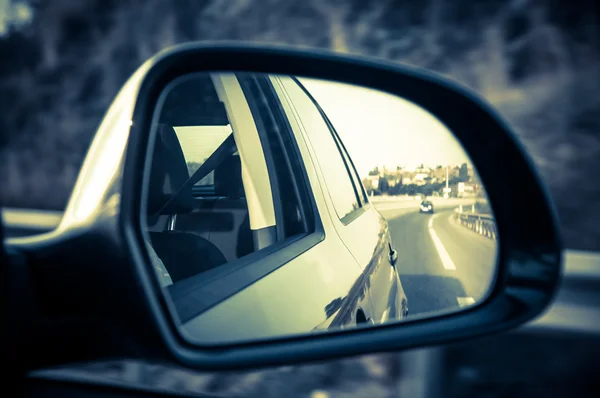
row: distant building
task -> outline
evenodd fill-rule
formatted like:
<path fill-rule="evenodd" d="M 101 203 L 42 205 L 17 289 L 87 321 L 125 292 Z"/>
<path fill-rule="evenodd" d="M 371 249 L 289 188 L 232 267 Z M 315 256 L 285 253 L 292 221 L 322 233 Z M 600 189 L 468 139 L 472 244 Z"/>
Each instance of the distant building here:
<path fill-rule="evenodd" d="M 477 185 L 475 184 L 463 183 L 465 182 L 459 182 L 457 185 L 457 193 L 459 197 L 472 197 L 476 195 L 477 191 Z"/>
<path fill-rule="evenodd" d="M 417 173 L 414 178 L 414 183 L 418 185 L 422 185 L 426 184 L 427 180 L 428 176 L 429 178 L 429 173 Z"/>
<path fill-rule="evenodd" d="M 363 179 L 363 186 L 364 184 L 366 190 L 368 191 L 375 190 L 377 189 L 379 185 L 379 181 L 380 177 L 377 175 L 371 175 Z"/>

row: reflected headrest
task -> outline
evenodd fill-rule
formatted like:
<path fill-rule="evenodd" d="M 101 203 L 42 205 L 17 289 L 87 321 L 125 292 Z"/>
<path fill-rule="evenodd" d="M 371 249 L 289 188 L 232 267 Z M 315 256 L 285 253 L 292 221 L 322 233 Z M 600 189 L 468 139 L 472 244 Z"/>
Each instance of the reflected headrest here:
<path fill-rule="evenodd" d="M 185 213 L 191 211 L 193 207 L 193 199 L 191 187 L 184 192 L 180 192 L 176 200 L 172 201 L 169 206 L 161 211 L 162 208 L 189 178 L 187 164 L 181 147 L 175 131 L 171 126 L 164 124 L 159 124 L 153 154 L 151 161 L 152 165 L 150 179 L 148 201 L 148 214 L 154 214 L 160 211 L 160 214 L 174 214 Z"/>
<path fill-rule="evenodd" d="M 224 160 L 214 171 L 214 184 L 215 192 L 218 196 L 222 196 L 235 199 L 242 197 L 244 197 L 244 192 L 241 165 L 241 161 L 239 155 L 233 155 Z"/>

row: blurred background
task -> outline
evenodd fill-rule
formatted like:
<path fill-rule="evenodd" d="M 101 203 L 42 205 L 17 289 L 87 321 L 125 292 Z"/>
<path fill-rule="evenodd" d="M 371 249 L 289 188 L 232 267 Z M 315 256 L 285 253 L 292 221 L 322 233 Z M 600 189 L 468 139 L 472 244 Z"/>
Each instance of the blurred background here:
<path fill-rule="evenodd" d="M 556 205 L 567 248 L 600 251 L 600 209 L 598 205 L 600 162 L 600 3 L 596 0 L 379 0 L 308 0 L 296 1 L 274 0 L 0 0 L 0 206 L 48 210 L 63 210 L 88 147 L 105 110 L 125 80 L 143 61 L 165 47 L 189 40 L 236 40 L 325 48 L 344 53 L 364 54 L 418 66 L 443 74 L 476 90 L 502 113 L 532 157 Z M 363 357 L 323 364 L 249 373 L 200 375 L 173 369 L 170 378 L 150 377 L 156 383 L 192 390 L 256 396 L 292 396 L 291 389 L 299 396 L 410 396 L 410 373 L 413 366 L 403 366 L 410 354 Z M 568 356 L 584 350 L 571 340 L 559 366 L 525 380 L 506 356 L 504 364 L 512 371 L 498 372 L 491 360 L 490 369 L 477 372 L 465 365 L 477 355 L 477 344 L 472 345 L 472 358 L 453 358 L 451 347 L 446 362 L 453 367 L 443 387 L 453 397 L 479 391 L 473 385 L 497 382 L 495 396 L 519 396 L 542 391 L 546 397 L 563 396 L 558 379 L 570 370 Z M 539 356 L 541 363 L 563 351 L 550 351 L 529 341 L 524 343 L 530 355 Z M 586 389 L 590 378 L 580 370 L 568 381 Z M 524 191 L 523 206 L 531 206 Z M 127 367 L 115 372 L 131 375 Z M 489 381 L 482 381 L 482 373 L 488 372 Z M 556 344 L 565 351 L 564 341 Z"/>
<path fill-rule="evenodd" d="M 426 68 L 450 77 L 480 92 L 508 120 L 533 158 L 551 192 L 558 209 L 567 246 L 580 249 L 600 248 L 600 207 L 592 205 L 600 194 L 600 184 L 596 184 L 600 162 L 600 48 L 599 3 L 594 0 L 415 0 L 411 1 L 319 0 L 294 1 L 276 0 L 78 0 L 0 0 L 0 140 L 1 202 L 4 206 L 63 210 L 95 129 L 121 84 L 146 59 L 165 47 L 189 40 L 241 40 L 326 48 L 341 52 L 371 55 Z"/>

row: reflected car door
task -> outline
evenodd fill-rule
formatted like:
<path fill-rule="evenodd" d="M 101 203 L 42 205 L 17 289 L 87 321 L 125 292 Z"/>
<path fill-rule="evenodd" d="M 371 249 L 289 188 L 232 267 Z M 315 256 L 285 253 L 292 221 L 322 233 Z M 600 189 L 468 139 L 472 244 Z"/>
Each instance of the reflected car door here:
<path fill-rule="evenodd" d="M 305 138 L 310 144 L 312 155 L 319 167 L 324 189 L 329 192 L 328 199 L 329 213 L 336 232 L 362 269 L 364 288 L 369 292 L 371 313 L 369 321 L 376 323 L 384 322 L 388 319 L 403 318 L 407 312 L 407 302 L 398 273 L 393 263 L 393 246 L 386 221 L 369 202 L 353 164 L 342 142 L 324 112 L 296 79 L 288 77 L 279 77 L 280 81 L 292 103 L 299 119 L 303 122 Z M 348 214 L 336 216 L 336 196 L 340 181 L 345 179 L 352 185 L 355 197 L 355 208 Z M 346 169 L 345 175 L 337 178 L 327 178 L 332 157 L 340 157 L 344 162 Z M 311 118 L 320 120 L 307 122 Z"/>
<path fill-rule="evenodd" d="M 313 165 L 308 147 L 298 132 L 298 125 L 289 104 L 278 99 L 268 79 L 257 76 L 255 81 L 261 88 L 262 96 L 247 100 L 251 107 L 267 104 L 269 113 L 254 108 L 252 112 L 258 127 L 266 125 L 266 118 L 276 116 L 280 134 L 293 134 L 294 157 L 300 158 L 305 170 L 292 170 L 293 174 L 306 175 L 308 189 L 314 200 L 313 213 L 319 216 L 320 221 L 313 232 L 289 243 L 275 246 L 271 250 L 265 249 L 263 263 L 280 261 L 277 253 L 285 251 L 297 253 L 294 257 L 263 277 L 253 281 L 247 280 L 247 286 L 185 323 L 184 328 L 187 334 L 204 343 L 220 343 L 226 341 L 252 340 L 294 334 L 302 334 L 323 328 L 352 326 L 373 315 L 369 306 L 368 293 L 364 288 L 362 270 L 336 233 L 329 216 L 324 194 L 319 183 L 316 169 Z M 253 271 L 241 269 L 239 278 L 247 278 Z M 244 328 L 232 328 L 231 325 L 243 322 Z M 310 247 L 306 246 L 303 241 L 310 242 Z M 251 95 L 250 91 L 245 91 L 246 96 Z M 256 251 L 255 257 L 262 253 Z"/>
<path fill-rule="evenodd" d="M 361 323 L 373 320 L 373 311 L 368 293 L 369 278 L 364 274 L 363 269 L 358 263 L 337 230 L 340 220 L 332 203 L 331 191 L 327 189 L 328 182 L 324 176 L 323 169 L 319 162 L 323 163 L 323 159 L 318 159 L 317 155 L 314 150 L 314 143 L 310 143 L 310 131 L 319 136 L 324 136 L 330 139 L 327 155 L 327 161 L 330 166 L 336 164 L 345 164 L 323 117 L 308 97 L 310 107 L 302 109 L 290 94 L 285 86 L 287 77 L 270 76 L 270 79 L 295 137 L 302 150 L 303 162 L 312 170 L 314 178 L 310 181 L 312 190 L 320 199 L 319 213 L 323 224 L 327 224 L 325 242 L 337 242 L 344 250 L 343 256 L 349 256 L 353 261 L 344 260 L 340 257 L 336 262 L 339 273 L 333 277 L 342 278 L 344 274 L 353 274 L 357 271 L 359 276 L 350 287 L 345 297 L 341 297 L 336 303 L 332 301 L 332 307 L 328 312 L 336 311 L 336 317 L 327 321 L 321 327 L 339 326 L 354 322 Z M 354 202 L 358 208 L 358 199 L 347 171 L 344 168 L 346 186 L 342 188 L 338 185 L 339 190 L 351 193 L 347 202 Z M 300 88 L 294 81 L 290 79 L 292 88 Z M 301 91 L 292 93 L 292 95 L 307 95 Z M 348 216 L 355 217 L 356 213 Z"/>
<path fill-rule="evenodd" d="M 396 265 L 398 258 L 389 230 L 387 222 L 369 201 L 365 190 L 352 160 L 336 130 L 323 111 L 322 111 L 337 142 L 347 164 L 358 194 L 365 210 L 359 217 L 368 220 L 364 224 L 379 225 L 378 242 L 373 251 L 371 260 L 365 267 L 365 272 L 369 277 L 369 289 L 372 305 L 374 309 L 375 322 L 381 323 L 393 319 L 400 319 L 408 316 L 408 302 L 401 281 L 400 274 Z M 352 246 L 359 248 L 357 244 L 353 241 Z"/>

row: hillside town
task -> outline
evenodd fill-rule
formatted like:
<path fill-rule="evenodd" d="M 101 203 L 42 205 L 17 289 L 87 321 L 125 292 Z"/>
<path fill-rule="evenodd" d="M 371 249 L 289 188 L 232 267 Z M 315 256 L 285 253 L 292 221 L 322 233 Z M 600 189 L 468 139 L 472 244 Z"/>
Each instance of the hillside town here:
<path fill-rule="evenodd" d="M 426 166 L 422 164 L 417 167 L 407 167 L 397 166 L 393 168 L 382 166 L 378 166 L 371 170 L 362 180 L 369 196 L 388 195 L 401 195 L 416 196 L 416 195 L 452 198 L 461 198 L 478 197 L 483 195 L 483 190 L 476 172 L 471 165 L 465 163 L 458 165 L 446 165 Z"/>

